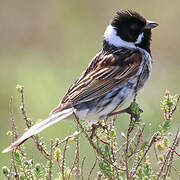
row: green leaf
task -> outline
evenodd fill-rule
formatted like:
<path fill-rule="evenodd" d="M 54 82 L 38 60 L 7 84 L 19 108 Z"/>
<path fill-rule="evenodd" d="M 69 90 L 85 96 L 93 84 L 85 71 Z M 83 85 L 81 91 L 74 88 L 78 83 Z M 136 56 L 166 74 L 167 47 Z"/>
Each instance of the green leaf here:
<path fill-rule="evenodd" d="M 3 174 L 7 177 L 9 175 L 10 171 L 7 166 L 3 166 L 2 168 Z"/>

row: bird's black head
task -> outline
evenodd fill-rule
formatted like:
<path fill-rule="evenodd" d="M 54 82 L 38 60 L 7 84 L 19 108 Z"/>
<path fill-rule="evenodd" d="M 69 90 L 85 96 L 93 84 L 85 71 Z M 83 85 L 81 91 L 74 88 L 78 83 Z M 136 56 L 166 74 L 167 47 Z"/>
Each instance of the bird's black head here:
<path fill-rule="evenodd" d="M 150 52 L 150 51 L 151 29 L 157 26 L 158 24 L 154 22 L 148 21 L 146 19 L 136 12 L 131 11 L 127 11 L 117 12 L 116 16 L 112 19 L 111 25 L 108 26 L 104 35 L 104 40 L 108 43 L 115 46 L 116 47 L 120 46 L 129 47 L 137 46 L 142 48 Z"/>
<path fill-rule="evenodd" d="M 116 28 L 117 32 L 117 35 L 121 37 L 124 41 L 131 42 L 136 42 L 136 41 L 138 37 L 143 31 L 146 24 L 146 20 L 141 16 L 138 13 L 130 11 L 125 11 L 121 12 L 117 12 L 117 14 L 112 21 L 111 25 Z"/>

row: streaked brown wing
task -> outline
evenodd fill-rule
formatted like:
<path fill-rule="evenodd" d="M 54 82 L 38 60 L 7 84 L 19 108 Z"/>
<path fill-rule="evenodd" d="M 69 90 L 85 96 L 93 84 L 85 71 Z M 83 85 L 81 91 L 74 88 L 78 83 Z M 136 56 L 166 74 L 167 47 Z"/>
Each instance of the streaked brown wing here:
<path fill-rule="evenodd" d="M 81 76 L 73 85 L 68 91 L 62 100 L 62 101 L 58 107 L 53 111 L 51 112 L 53 113 L 57 112 L 63 108 L 69 106 L 70 104 L 74 106 L 80 103 L 92 100 L 97 98 L 116 88 L 116 87 L 129 80 L 132 76 L 136 74 L 139 68 L 141 61 L 141 54 L 137 51 L 132 51 L 125 49 L 120 50 L 111 54 L 109 54 L 106 52 L 101 51 L 91 62 L 85 72 L 83 72 Z"/>

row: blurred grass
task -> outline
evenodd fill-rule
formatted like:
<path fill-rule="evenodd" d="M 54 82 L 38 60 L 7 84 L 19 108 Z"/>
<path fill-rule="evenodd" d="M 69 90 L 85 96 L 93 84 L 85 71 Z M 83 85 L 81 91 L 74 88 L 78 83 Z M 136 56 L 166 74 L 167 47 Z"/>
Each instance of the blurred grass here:
<path fill-rule="evenodd" d="M 24 124 L 18 108 L 20 99 L 15 88 L 16 84 L 23 84 L 25 87 L 25 103 L 28 114 L 34 120 L 46 118 L 51 110 L 57 105 L 69 87 L 84 69 L 94 55 L 101 49 L 104 30 L 116 11 L 124 9 L 132 9 L 141 13 L 149 19 L 159 22 L 160 26 L 153 31 L 152 53 L 154 62 L 151 79 L 144 89 L 144 91 L 138 98 L 139 105 L 140 103 L 144 111 L 143 116 L 144 121 L 152 124 L 152 127 L 157 127 L 162 116 L 159 105 L 162 96 L 167 88 L 173 93 L 179 93 L 180 86 L 179 79 L 179 69 L 180 65 L 179 44 L 180 35 L 179 31 L 180 25 L 179 21 L 180 15 L 179 7 L 180 3 L 178 0 L 171 2 L 167 0 L 154 1 L 124 1 L 114 0 L 113 2 L 108 0 L 100 1 L 90 0 L 92 1 L 67 1 L 63 0 L 59 1 L 54 0 L 50 1 L 44 0 L 20 1 L 12 1 L 0 0 L 0 34 L 1 38 L 0 45 L 0 113 L 1 114 L 0 121 L 1 125 L 0 138 L 0 151 L 11 143 L 6 135 L 7 130 L 10 129 L 9 110 L 8 110 L 10 95 L 14 96 L 14 112 L 17 126 L 20 134 L 24 132 L 25 125 Z M 41 134 L 47 140 L 54 137 L 62 138 L 74 131 L 74 122 L 68 121 L 54 125 Z M 116 123 L 116 127 L 119 132 L 126 130 L 128 122 L 126 115 L 122 115 Z M 30 139 L 27 143 L 29 156 L 40 158 L 37 151 L 33 152 L 35 147 Z M 0 154 L 0 165 L 8 164 L 9 154 Z M 87 152 L 88 143 L 83 140 L 82 151 Z M 180 113 L 176 113 L 176 124 L 179 124 Z M 89 162 L 92 163 L 93 152 L 89 152 Z M 72 157 L 73 151 L 70 152 Z"/>

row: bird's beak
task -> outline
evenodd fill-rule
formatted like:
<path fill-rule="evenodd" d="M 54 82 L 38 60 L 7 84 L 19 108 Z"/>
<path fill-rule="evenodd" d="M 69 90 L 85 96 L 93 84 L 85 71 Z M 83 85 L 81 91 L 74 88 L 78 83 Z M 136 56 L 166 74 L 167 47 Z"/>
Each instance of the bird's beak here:
<path fill-rule="evenodd" d="M 146 24 L 145 29 L 152 29 L 158 26 L 158 23 L 151 21 L 147 21 Z"/>

